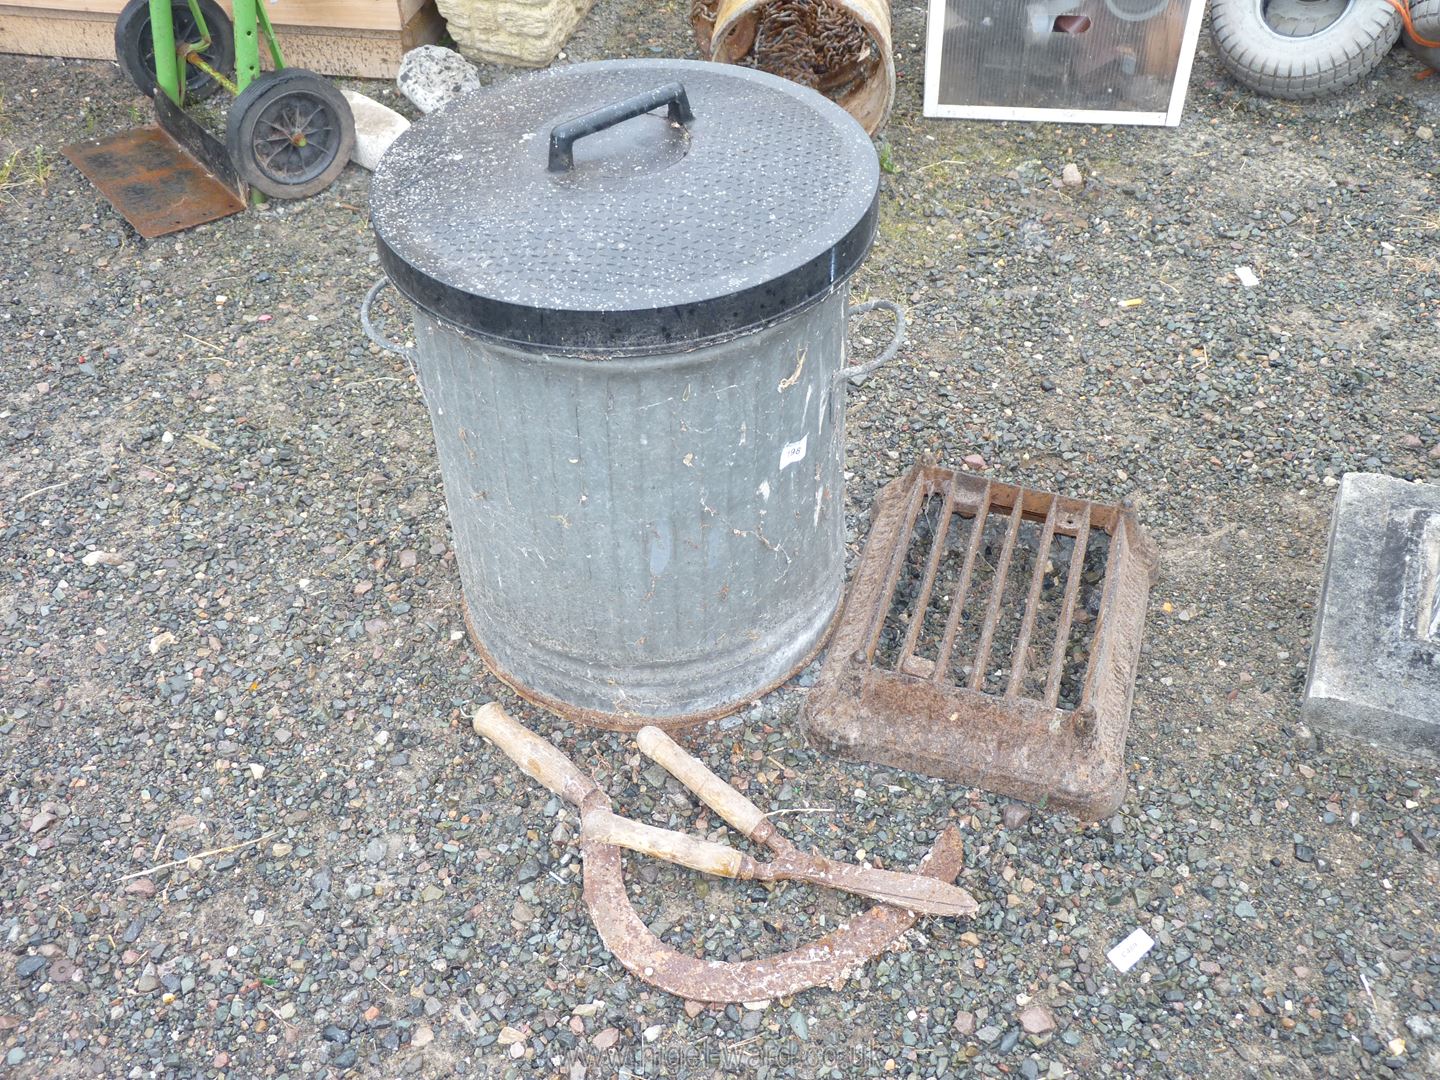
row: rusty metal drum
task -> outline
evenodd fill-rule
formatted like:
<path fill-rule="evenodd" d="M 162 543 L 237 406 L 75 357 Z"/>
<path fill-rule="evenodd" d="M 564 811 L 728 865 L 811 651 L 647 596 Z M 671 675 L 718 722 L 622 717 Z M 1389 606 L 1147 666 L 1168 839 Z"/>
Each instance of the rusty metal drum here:
<path fill-rule="evenodd" d="M 843 500 L 844 405 L 848 284 L 873 241 L 879 168 L 870 140 L 852 118 L 817 93 L 754 70 L 680 61 L 615 61 L 548 70 L 463 97 L 418 123 L 389 150 L 373 180 L 372 220 L 387 277 L 414 307 L 415 365 L 433 424 L 471 635 L 488 667 L 523 695 L 575 719 L 608 727 L 679 726 L 731 712 L 791 676 L 818 650 L 839 607 L 844 575 Z"/>

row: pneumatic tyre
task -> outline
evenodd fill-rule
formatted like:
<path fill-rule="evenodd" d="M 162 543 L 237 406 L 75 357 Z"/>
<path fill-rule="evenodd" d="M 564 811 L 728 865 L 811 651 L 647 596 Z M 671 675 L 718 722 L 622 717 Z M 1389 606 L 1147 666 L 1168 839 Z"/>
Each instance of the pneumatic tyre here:
<path fill-rule="evenodd" d="M 1413 56 L 1428 67 L 1435 70 L 1440 70 L 1440 47 L 1425 46 L 1420 44 L 1408 32 L 1403 34 L 1403 44 L 1407 51 Z M 1427 38 L 1427 40 L 1434 40 L 1434 38 Z"/>
<path fill-rule="evenodd" d="M 1425 40 L 1433 42 L 1440 42 L 1440 0 L 1414 0 L 1410 7 L 1411 21 L 1416 35 Z M 1416 43 L 1418 48 L 1433 48 L 1436 46 L 1422 46 Z"/>
<path fill-rule="evenodd" d="M 1276 32 L 1288 37 L 1305 37 L 1315 34 L 1332 24 L 1345 10 L 1348 0 L 1270 0 L 1265 8 L 1265 22 Z"/>
<path fill-rule="evenodd" d="M 1124 22 L 1145 22 L 1166 11 L 1170 5 L 1170 0 L 1105 0 L 1105 6 L 1112 15 Z"/>
<path fill-rule="evenodd" d="M 1276 31 L 1265 21 L 1265 0 L 1212 0 L 1210 15 L 1213 42 L 1224 65 L 1240 83 L 1264 95 L 1291 100 L 1305 100 L 1321 97 L 1358 82 L 1375 68 L 1398 39 L 1402 25 L 1400 13 L 1385 0 L 1350 0 L 1335 20 L 1314 33 L 1296 38 Z"/>

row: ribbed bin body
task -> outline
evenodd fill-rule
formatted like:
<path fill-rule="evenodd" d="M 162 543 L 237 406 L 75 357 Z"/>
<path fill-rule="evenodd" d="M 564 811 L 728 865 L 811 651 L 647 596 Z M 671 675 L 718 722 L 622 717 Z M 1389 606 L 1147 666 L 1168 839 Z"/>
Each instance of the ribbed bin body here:
<path fill-rule="evenodd" d="M 689 352 L 589 360 L 498 344 L 416 310 L 417 359 L 435 432 L 471 632 L 491 668 L 527 696 L 595 724 L 628 729 L 654 720 L 679 722 L 723 714 L 786 679 L 817 650 L 839 605 L 843 580 L 843 379 L 846 288 L 843 284 L 825 298 L 763 329 Z"/>
<path fill-rule="evenodd" d="M 747 67 L 678 60 L 624 60 L 560 66 L 468 94 L 416 123 L 390 147 L 371 183 L 371 220 L 384 273 L 415 308 L 417 364 L 437 438 L 471 635 L 489 667 L 526 696 L 583 722 L 629 730 L 650 722 L 675 727 L 732 712 L 787 678 L 820 647 L 842 593 L 843 401 L 848 284 L 874 240 L 880 171 L 872 142 L 852 117 L 816 91 Z"/>

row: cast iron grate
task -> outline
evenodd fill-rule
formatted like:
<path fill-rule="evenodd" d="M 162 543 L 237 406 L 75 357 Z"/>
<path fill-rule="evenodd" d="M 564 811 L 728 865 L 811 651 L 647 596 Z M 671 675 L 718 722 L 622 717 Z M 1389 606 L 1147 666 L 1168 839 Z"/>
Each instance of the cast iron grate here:
<path fill-rule="evenodd" d="M 872 529 L 822 674 L 805 708 L 809 729 L 816 744 L 846 757 L 896 765 L 1097 818 L 1117 807 L 1124 794 L 1123 756 L 1145 609 L 1156 560 L 1131 510 L 993 481 L 923 464 L 885 488 L 877 498 Z"/>

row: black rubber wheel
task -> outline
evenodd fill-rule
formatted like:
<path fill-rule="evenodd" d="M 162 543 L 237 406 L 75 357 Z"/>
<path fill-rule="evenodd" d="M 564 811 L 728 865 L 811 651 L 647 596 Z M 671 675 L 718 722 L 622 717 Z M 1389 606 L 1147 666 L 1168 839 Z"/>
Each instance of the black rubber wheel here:
<path fill-rule="evenodd" d="M 251 186 L 273 197 L 291 199 L 308 197 L 329 186 L 349 161 L 355 140 L 354 120 L 349 104 L 329 81 L 304 69 L 288 68 L 260 75 L 234 100 L 227 117 L 227 150 L 237 171 Z"/>
<path fill-rule="evenodd" d="M 1331 25 L 1345 10 L 1348 0 L 1269 0 L 1265 8 L 1265 22 L 1278 33 L 1290 37 L 1305 37 L 1315 34 Z"/>
<path fill-rule="evenodd" d="M 115 29 L 116 59 L 131 81 L 149 98 L 156 88 L 155 57 L 148 0 L 129 0 L 118 16 Z M 233 26 L 229 17 L 215 0 L 198 0 L 198 5 L 211 37 L 211 45 L 198 54 L 211 66 L 224 74 L 233 70 L 234 58 Z M 184 64 L 185 99 L 202 101 L 222 88 L 213 77 L 191 64 Z M 185 0 L 173 0 L 171 7 L 176 46 L 183 42 L 199 43 L 201 37 L 194 18 Z"/>
<path fill-rule="evenodd" d="M 1298 38 L 1275 31 L 1265 20 L 1265 0 L 1212 0 L 1210 8 L 1212 39 L 1223 64 L 1241 84 L 1268 96 L 1292 100 L 1315 99 L 1358 82 L 1377 66 L 1399 37 L 1402 23 L 1400 13 L 1385 0 L 1350 0 L 1335 19 L 1318 31 Z"/>

